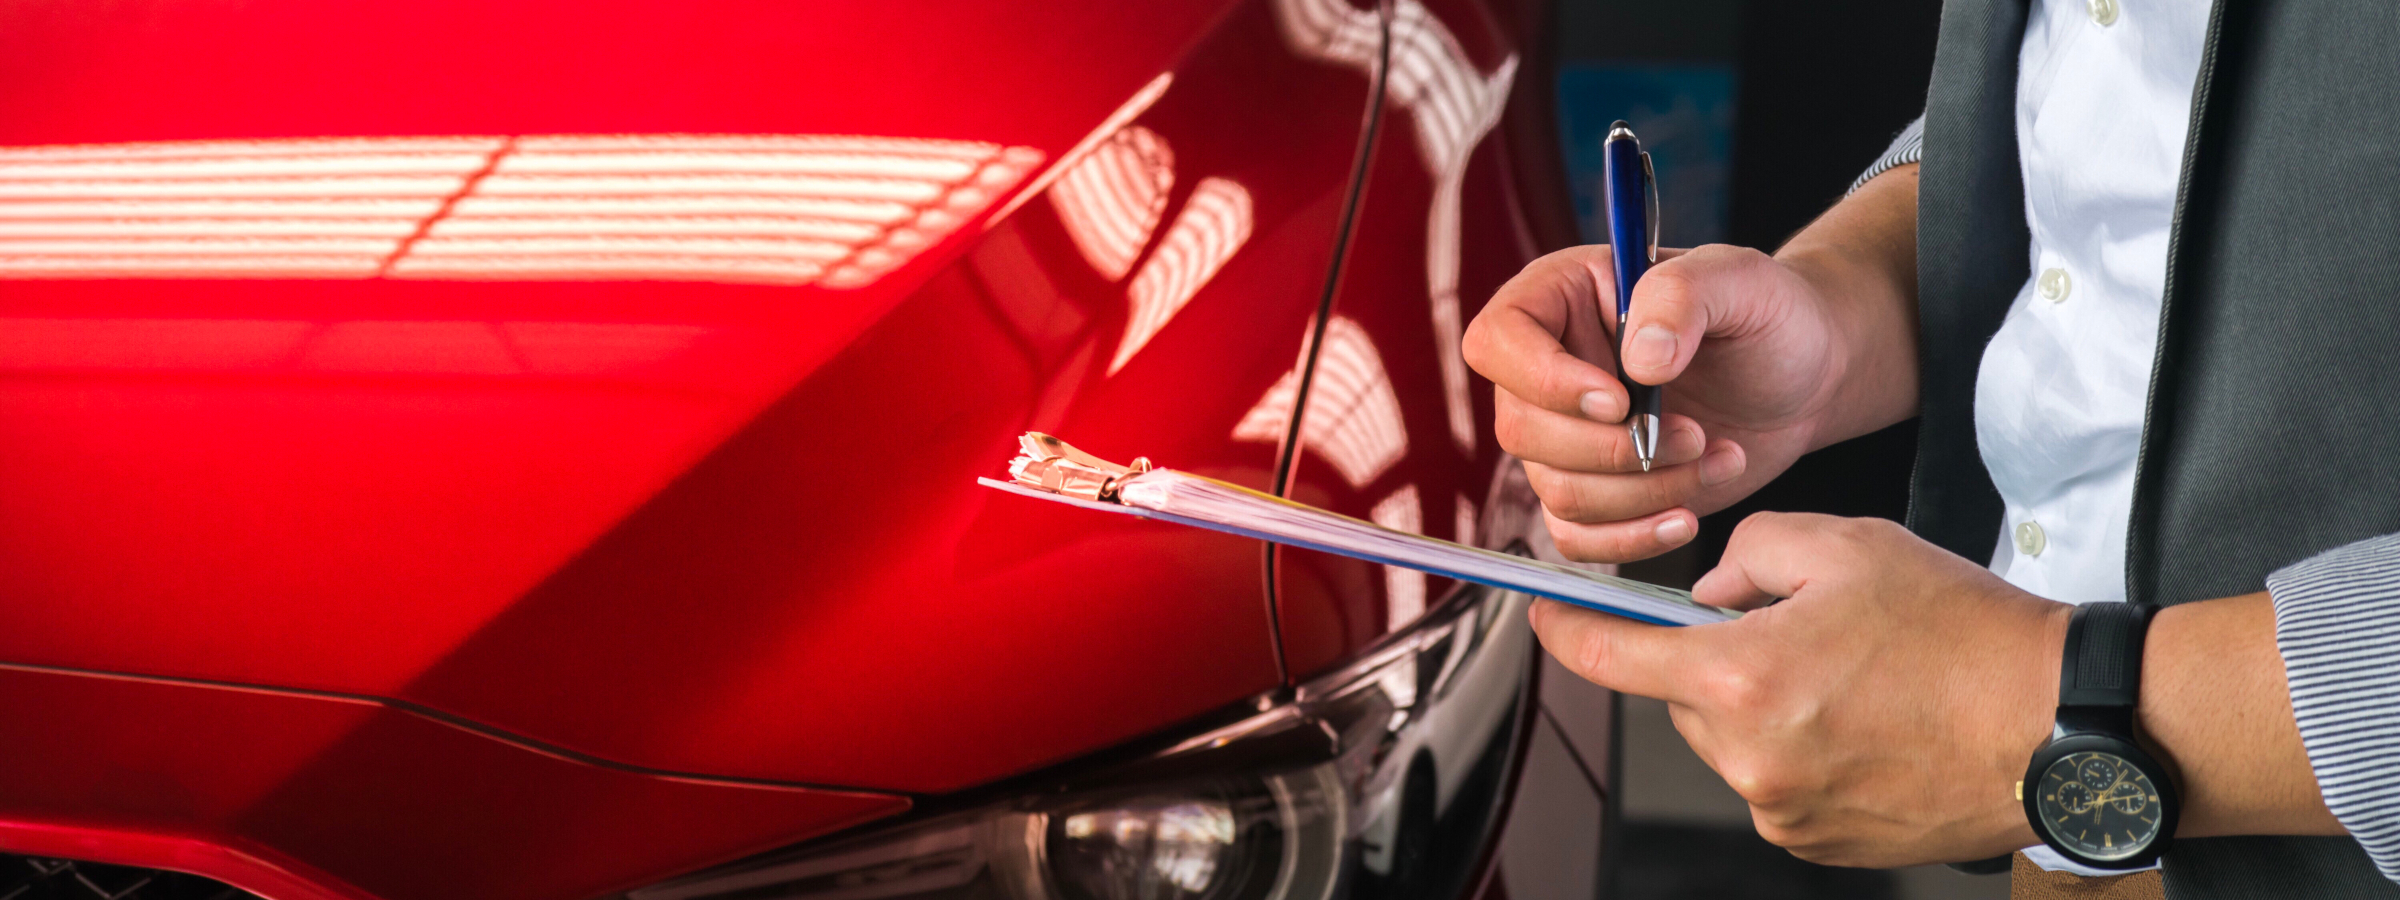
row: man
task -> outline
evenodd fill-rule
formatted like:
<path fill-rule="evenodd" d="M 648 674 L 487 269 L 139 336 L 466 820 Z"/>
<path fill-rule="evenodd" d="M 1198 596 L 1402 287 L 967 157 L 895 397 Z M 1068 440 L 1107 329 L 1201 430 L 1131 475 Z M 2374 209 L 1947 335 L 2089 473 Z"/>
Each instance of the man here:
<path fill-rule="evenodd" d="M 1667 252 L 1636 289 L 1624 361 L 1630 378 L 1669 386 L 1658 470 L 1635 465 L 1600 299 L 1613 296 L 1606 247 L 1574 248 L 1539 260 L 1502 289 L 1468 330 L 1466 358 L 1498 386 L 1498 434 L 1524 462 L 1562 552 L 1589 561 L 1629 561 L 1690 541 L 1700 514 L 1732 504 L 1809 451 L 1919 415 L 1921 440 L 1908 529 L 1879 521 L 1762 513 L 1742 523 L 1695 596 L 1752 613 L 1725 625 L 1662 629 L 1543 602 L 1532 614 L 1547 649 L 1595 683 L 1666 700 L 1690 744 L 1749 801 L 1760 834 L 1810 860 L 1863 867 L 1978 860 L 2038 845 L 2017 790 L 2060 705 L 2062 654 L 2074 605 L 2126 600 L 2157 608 L 2139 651 L 2139 739 L 2170 763 L 2184 802 L 2163 867 L 2165 893 L 2180 898 L 2400 896 L 2400 536 L 2400 384 L 2400 11 L 2374 0 L 1952 0 L 1945 7 L 1919 162 L 1903 151 L 1772 256 L 1722 245 Z M 2057 878 L 2019 865 L 2021 883 Z"/>

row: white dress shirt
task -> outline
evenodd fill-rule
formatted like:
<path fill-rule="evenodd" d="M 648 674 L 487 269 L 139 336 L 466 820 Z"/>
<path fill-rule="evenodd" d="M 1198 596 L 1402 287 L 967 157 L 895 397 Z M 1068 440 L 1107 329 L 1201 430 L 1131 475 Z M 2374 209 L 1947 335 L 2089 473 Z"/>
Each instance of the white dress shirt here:
<path fill-rule="evenodd" d="M 2033 271 L 1982 358 L 1975 392 L 1975 421 L 1980 453 L 2005 503 L 2005 520 L 1991 568 L 2010 583 L 2043 597 L 2078 604 L 2126 599 L 2126 534 L 2157 338 L 2172 218 L 2192 96 L 2205 41 L 2209 4 L 2204 0 L 2033 0 L 2020 54 L 2015 115 Z M 2036 844 L 2026 854 L 2045 868 L 2097 875 Z"/>
<path fill-rule="evenodd" d="M 2203 49 L 2209 6 L 2206 0 L 2033 0 L 2020 56 L 2015 112 L 2033 271 L 1982 358 L 1974 401 L 1980 453 L 2005 503 L 2006 517 L 1991 568 L 2009 582 L 2040 596 L 2076 604 L 2125 599 L 2127 525 L 2158 328 L 2169 235 L 2193 89 Z"/>

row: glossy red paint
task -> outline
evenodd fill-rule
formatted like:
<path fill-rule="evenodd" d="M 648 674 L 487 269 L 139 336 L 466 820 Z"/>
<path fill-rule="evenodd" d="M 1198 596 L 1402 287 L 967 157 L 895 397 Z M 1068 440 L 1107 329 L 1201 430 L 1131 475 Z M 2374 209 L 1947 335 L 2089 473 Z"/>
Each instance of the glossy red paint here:
<path fill-rule="evenodd" d="M 1522 60 L 1514 38 L 1479 4 L 1449 0 L 1403 0 L 1395 6 L 1391 85 L 1349 256 L 1336 297 L 1330 328 L 1304 432 L 1320 439 L 1305 440 L 1288 496 L 1405 530 L 1473 543 L 1461 530 L 1486 517 L 1491 477 L 1503 457 L 1491 432 L 1491 385 L 1466 368 L 1457 350 L 1462 329 L 1499 285 L 1542 251 L 1528 229 L 1507 166 L 1506 136 L 1498 127 Z M 1445 580 L 1305 550 L 1278 547 L 1277 581 L 1284 643 L 1292 674 L 1300 678 L 1335 664 L 1413 619 L 1449 586 Z M 1344 462 L 1361 441 L 1384 449 L 1373 466 Z M 1379 403 L 1391 403 L 1389 423 L 1371 411 Z"/>
<path fill-rule="evenodd" d="M 250 884 L 254 893 L 283 900 L 373 900 L 324 873 L 307 871 L 288 860 L 271 860 L 225 847 L 221 838 L 216 842 L 180 835 L 155 834 L 125 827 L 97 827 L 46 822 L 0 822 L 0 843 L 28 856 L 129 865 L 202 875 L 222 882 Z"/>
<path fill-rule="evenodd" d="M 8 142 L 421 130 L 430 134 L 768 131 L 980 138 L 1060 157 L 1163 70 L 1175 83 L 1136 120 L 1173 150 L 1161 247 L 1207 179 L 1242 190 L 1245 239 L 1202 290 L 1118 368 L 1129 289 L 1096 273 L 1043 199 L 862 291 L 670 282 L 0 281 L 10 341 L 0 420 L 15 465 L 0 468 L 0 562 L 18 574 L 0 659 L 396 697 L 604 758 L 667 770 L 920 791 L 951 790 L 1129 738 L 1272 687 L 1278 678 L 1253 544 L 1208 535 L 1125 528 L 1010 502 L 976 487 L 1028 427 L 1058 430 L 1100 453 L 1150 456 L 1265 487 L 1275 447 L 1232 437 L 1251 404 L 1290 367 L 1321 289 L 1367 92 L 1363 79 L 1293 59 L 1264 3 L 1228 11 L 1176 9 L 1121 23 L 1112 9 L 1046 10 L 1005 26 L 883 6 L 753 14 L 511 7 L 494 18 L 416 9 L 373 42 L 340 29 L 374 24 L 267 6 L 220 13 L 267 31 L 235 42 L 254 58 L 236 72 L 208 67 L 189 43 L 244 30 L 175 6 L 157 30 L 59 16 L 35 47 L 152 50 L 90 77 L 77 114 L 62 93 L 13 91 Z M 453 46 L 460 28 L 515 49 L 378 83 L 363 71 Z M 1055 40 L 1121 31 L 1089 69 L 1061 77 Z M 168 87 L 187 67 L 213 91 L 169 105 L 133 97 L 135 83 Z M 369 91 L 389 115 L 282 87 L 329 80 Z M 926 44 L 882 59 L 859 56 L 860 34 L 910 35 Z M 551 18 L 577 23 L 574 40 L 530 33 Z M 911 102 L 933 83 L 955 85 L 942 104 Z M 51 55 L 44 75 L 82 71 Z"/>
<path fill-rule="evenodd" d="M 1295 401 L 1295 367 L 1328 278 L 1370 91 L 1375 16 L 1334 0 L 1200 0 L 1146 4 L 446 2 L 350 7 L 272 0 L 225 7 L 138 0 L 101 9 L 64 1 L 0 6 L 0 146 L 337 137 L 592 135 L 860 135 L 1022 147 L 1043 165 L 895 269 L 855 286 L 674 280 L 0 279 L 0 620 L 0 721 L 44 725 L 0 749 L 0 850 L 194 870 L 276 898 L 577 897 L 612 890 L 899 811 L 905 794 L 957 791 L 1162 730 L 1284 684 L 1258 543 L 1089 515 L 981 490 L 1023 430 L 1052 430 L 1105 457 L 1138 456 L 1267 489 Z M 1344 340 L 1382 353 L 1381 403 L 1407 447 L 1342 468 L 1305 451 L 1294 494 L 1360 514 L 1409 484 L 1429 534 L 1450 534 L 1455 495 L 1480 500 L 1497 457 L 1486 425 L 1469 448 L 1451 431 L 1425 256 L 1434 189 L 1405 101 L 1391 100 L 1336 313 Z M 1381 570 L 1286 556 L 1280 612 L 1293 677 L 1318 670 L 1386 632 Z M 1462 180 L 1461 316 L 1527 257 L 1489 137 Z M 1510 52 L 1472 3 L 1408 3 L 1450 31 L 1486 80 Z M 1308 9 L 1351 23 L 1337 36 L 1300 27 Z M 464 176 L 431 224 L 476 194 Z"/>
<path fill-rule="evenodd" d="M 889 796 L 662 777 L 582 763 L 374 702 L 0 667 L 0 719 L 20 724 L 0 747 L 0 770 L 10 773 L 0 813 L 0 837 L 12 850 L 196 871 L 283 900 L 382 898 L 579 898 L 619 889 L 904 809 L 907 801 Z"/>

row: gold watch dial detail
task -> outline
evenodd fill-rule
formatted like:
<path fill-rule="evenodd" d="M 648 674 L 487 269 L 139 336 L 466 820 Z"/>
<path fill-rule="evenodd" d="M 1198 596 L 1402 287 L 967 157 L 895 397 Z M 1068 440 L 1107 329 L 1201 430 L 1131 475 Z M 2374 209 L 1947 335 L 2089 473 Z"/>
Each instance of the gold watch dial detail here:
<path fill-rule="evenodd" d="M 2159 794 L 2153 782 L 2129 761 L 2107 752 L 2085 751 L 2067 755 L 2053 762 L 2029 790 L 2035 791 L 2043 825 L 2057 841 L 2094 860 L 2116 860 L 2135 856 L 2159 836 Z"/>

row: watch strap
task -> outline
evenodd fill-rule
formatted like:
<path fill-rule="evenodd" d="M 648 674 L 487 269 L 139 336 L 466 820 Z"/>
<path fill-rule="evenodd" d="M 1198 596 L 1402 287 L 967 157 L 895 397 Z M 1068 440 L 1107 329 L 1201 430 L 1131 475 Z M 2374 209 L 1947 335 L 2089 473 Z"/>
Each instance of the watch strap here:
<path fill-rule="evenodd" d="M 2138 702 L 2144 641 L 2151 607 L 2121 601 L 2080 605 L 2072 614 L 2062 653 L 2059 706 L 2133 709 Z"/>
<path fill-rule="evenodd" d="M 2001 875 L 2010 873 L 2013 865 L 2013 854 L 2005 854 L 1980 860 L 1946 863 L 1948 868 L 1961 873 L 1971 875 Z"/>

